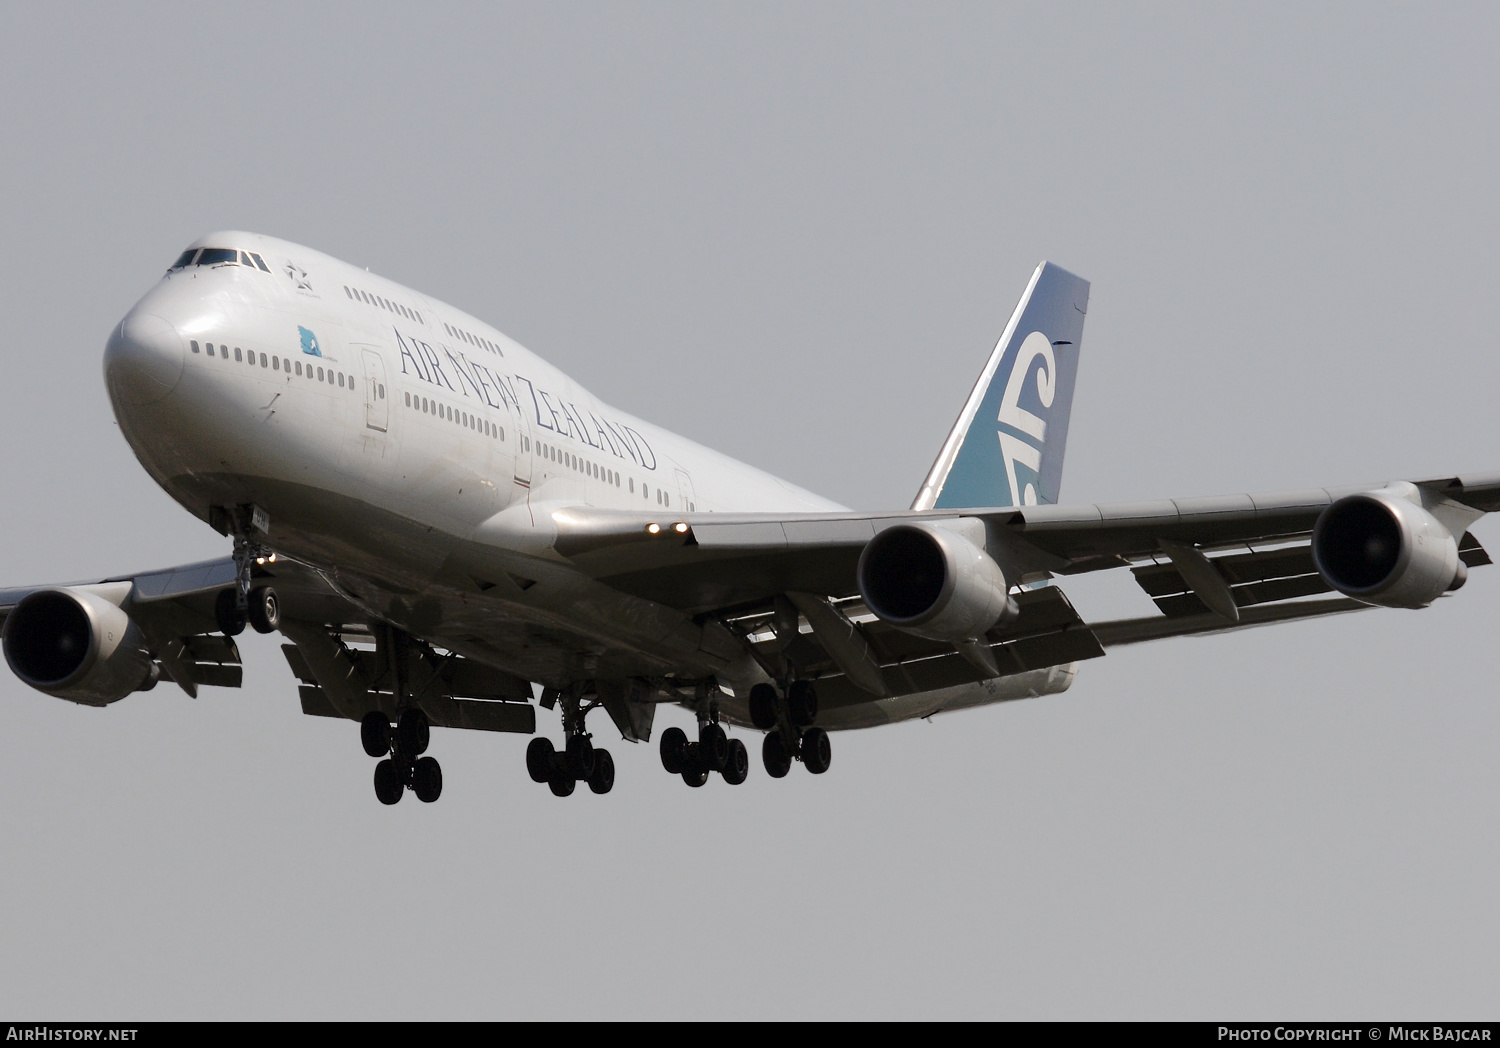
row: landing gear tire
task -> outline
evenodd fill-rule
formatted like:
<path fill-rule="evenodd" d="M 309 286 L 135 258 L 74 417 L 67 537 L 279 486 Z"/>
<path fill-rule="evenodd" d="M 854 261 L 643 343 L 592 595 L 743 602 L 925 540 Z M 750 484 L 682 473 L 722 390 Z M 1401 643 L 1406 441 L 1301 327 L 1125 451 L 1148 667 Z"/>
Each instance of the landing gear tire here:
<path fill-rule="evenodd" d="M 786 777 L 790 769 L 793 757 L 790 749 L 780 731 L 774 731 L 765 736 L 762 749 L 763 762 L 768 775 L 774 778 Z"/>
<path fill-rule="evenodd" d="M 696 788 L 703 786 L 707 781 L 710 773 L 706 768 L 700 767 L 685 768 L 681 773 L 682 780 L 689 786 Z"/>
<path fill-rule="evenodd" d="M 730 785 L 740 785 L 748 778 L 750 760 L 747 749 L 742 741 L 735 739 L 728 742 L 728 755 L 721 773 L 725 782 Z"/>
<path fill-rule="evenodd" d="M 376 765 L 374 773 L 374 786 L 377 797 L 382 804 L 393 805 L 400 801 L 404 790 L 401 773 L 393 759 L 383 759 Z"/>
<path fill-rule="evenodd" d="M 391 727 L 385 715 L 373 710 L 364 716 L 361 722 L 361 739 L 364 750 L 368 756 L 378 758 L 389 755 L 391 745 Z"/>
<path fill-rule="evenodd" d="M 831 760 L 831 746 L 827 732 L 820 728 L 811 727 L 804 732 L 800 744 L 800 755 L 807 770 L 814 774 L 822 774 L 828 770 Z"/>
<path fill-rule="evenodd" d="M 729 742 L 723 729 L 718 723 L 707 723 L 702 726 L 699 735 L 699 753 L 700 759 L 709 771 L 723 772 L 729 753 Z"/>
<path fill-rule="evenodd" d="M 594 764 L 592 772 L 587 779 L 589 787 L 593 793 L 602 795 L 610 792 L 614 783 L 615 773 L 614 763 L 611 754 L 606 750 L 597 748 L 594 752 Z"/>
<path fill-rule="evenodd" d="M 749 712 L 752 723 L 757 730 L 768 731 L 776 727 L 776 690 L 771 684 L 761 683 L 753 686 L 750 690 L 748 697 Z"/>
<path fill-rule="evenodd" d="M 433 803 L 440 797 L 442 790 L 442 772 L 437 759 L 425 755 L 416 761 L 413 770 L 413 789 L 418 799 L 424 803 Z"/>
<path fill-rule="evenodd" d="M 575 779 L 565 771 L 560 770 L 553 773 L 548 781 L 550 789 L 555 796 L 564 797 L 571 795 L 574 791 L 576 783 Z"/>
<path fill-rule="evenodd" d="M 410 759 L 425 752 L 430 742 L 430 727 L 426 715 L 419 709 L 409 708 L 402 711 L 398 717 L 395 732 L 396 744 L 402 755 Z"/>
<path fill-rule="evenodd" d="M 249 595 L 247 614 L 248 622 L 257 633 L 268 634 L 276 631 L 280 622 L 279 599 L 273 588 L 267 586 L 252 591 Z"/>
<path fill-rule="evenodd" d="M 215 621 L 220 632 L 227 637 L 234 637 L 243 632 L 247 621 L 246 614 L 237 607 L 237 593 L 233 588 L 219 592 L 215 600 Z"/>
<path fill-rule="evenodd" d="M 535 783 L 548 783 L 553 773 L 556 754 L 552 742 L 543 736 L 531 739 L 526 752 L 526 765 L 528 773 Z"/>
<path fill-rule="evenodd" d="M 566 757 L 567 769 L 575 780 L 588 780 L 594 769 L 596 754 L 588 737 L 580 734 L 568 736 L 566 743 Z"/>
<path fill-rule="evenodd" d="M 681 774 L 685 771 L 688 742 L 686 733 L 678 727 L 670 727 L 662 734 L 660 744 L 660 755 L 663 767 L 670 774 Z"/>
<path fill-rule="evenodd" d="M 793 724 L 800 728 L 812 725 L 816 719 L 818 711 L 818 701 L 813 681 L 795 681 L 788 687 L 787 694 L 788 711 Z"/>

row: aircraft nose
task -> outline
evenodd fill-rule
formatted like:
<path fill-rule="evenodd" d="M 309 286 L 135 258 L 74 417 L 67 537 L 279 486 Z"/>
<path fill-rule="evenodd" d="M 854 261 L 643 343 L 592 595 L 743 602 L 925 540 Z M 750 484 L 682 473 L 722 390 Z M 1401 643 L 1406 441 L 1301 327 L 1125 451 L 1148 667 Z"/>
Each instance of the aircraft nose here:
<path fill-rule="evenodd" d="M 175 327 L 162 317 L 148 313 L 132 313 L 126 317 L 110 336 L 105 353 L 105 370 L 108 387 L 115 398 L 134 405 L 146 405 L 163 399 L 177 386 L 184 368 L 185 354 L 182 338 Z"/>

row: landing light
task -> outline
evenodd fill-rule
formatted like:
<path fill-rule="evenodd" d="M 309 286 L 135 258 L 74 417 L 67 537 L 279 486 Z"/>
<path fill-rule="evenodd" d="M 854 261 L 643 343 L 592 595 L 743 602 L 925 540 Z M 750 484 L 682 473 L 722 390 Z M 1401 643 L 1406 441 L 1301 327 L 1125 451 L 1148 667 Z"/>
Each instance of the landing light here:
<path fill-rule="evenodd" d="M 661 529 L 660 525 L 654 522 L 647 524 L 646 528 L 647 534 L 656 535 L 660 533 Z"/>
<path fill-rule="evenodd" d="M 673 525 L 673 530 L 679 534 L 685 534 L 688 532 L 689 528 L 688 524 L 684 522 L 678 522 Z"/>

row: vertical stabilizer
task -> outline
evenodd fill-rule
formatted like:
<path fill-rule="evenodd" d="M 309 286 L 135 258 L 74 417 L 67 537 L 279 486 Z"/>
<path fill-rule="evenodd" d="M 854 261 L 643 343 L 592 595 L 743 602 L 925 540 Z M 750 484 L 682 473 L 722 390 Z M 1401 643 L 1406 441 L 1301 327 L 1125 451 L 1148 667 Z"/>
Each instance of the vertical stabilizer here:
<path fill-rule="evenodd" d="M 1045 261 L 1038 266 L 914 502 L 912 509 L 997 507 L 1057 502 L 1083 325 L 1088 302 L 1089 282 Z"/>

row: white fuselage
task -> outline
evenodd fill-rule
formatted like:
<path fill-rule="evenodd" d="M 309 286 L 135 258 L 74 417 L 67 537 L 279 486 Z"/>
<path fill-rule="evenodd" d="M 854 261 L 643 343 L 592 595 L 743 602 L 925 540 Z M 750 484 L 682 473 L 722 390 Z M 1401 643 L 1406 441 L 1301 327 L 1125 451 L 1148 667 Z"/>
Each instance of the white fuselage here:
<path fill-rule="evenodd" d="M 211 523 L 218 507 L 259 506 L 271 519 L 266 545 L 318 568 L 349 599 L 374 616 L 546 685 L 593 677 L 716 677 L 738 689 L 764 675 L 722 629 L 594 581 L 550 550 L 551 512 L 569 506 L 660 514 L 665 521 L 707 512 L 833 512 L 844 507 L 611 407 L 558 370 L 473 316 L 313 250 L 257 234 L 229 232 L 207 236 L 194 245 L 235 260 L 175 267 L 132 309 L 111 337 L 104 362 L 110 394 L 122 430 L 152 477 L 189 511 Z M 934 710 L 933 699 L 914 697 L 857 720 L 870 724 Z M 1015 697 L 974 691 L 936 708 Z"/>

